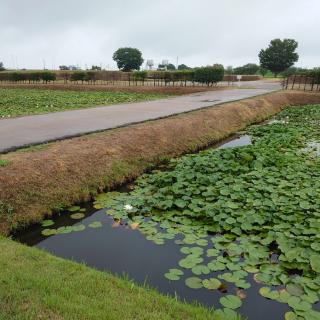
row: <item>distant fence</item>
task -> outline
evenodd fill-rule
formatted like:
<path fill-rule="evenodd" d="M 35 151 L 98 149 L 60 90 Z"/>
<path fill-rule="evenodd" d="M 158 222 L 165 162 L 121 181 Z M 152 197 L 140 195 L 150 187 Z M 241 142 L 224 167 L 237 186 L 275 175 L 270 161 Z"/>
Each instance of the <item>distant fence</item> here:
<path fill-rule="evenodd" d="M 283 81 L 283 89 L 288 90 L 295 90 L 314 91 L 320 91 L 320 77 L 319 75 L 311 76 L 299 75 L 296 75 L 288 77 Z"/>

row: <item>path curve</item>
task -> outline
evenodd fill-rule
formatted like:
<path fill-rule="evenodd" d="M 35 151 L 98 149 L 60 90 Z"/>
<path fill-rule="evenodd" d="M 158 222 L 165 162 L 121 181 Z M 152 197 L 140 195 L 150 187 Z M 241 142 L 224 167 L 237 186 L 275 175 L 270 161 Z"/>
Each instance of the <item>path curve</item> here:
<path fill-rule="evenodd" d="M 18 118 L 0 120 L 0 153 L 7 152 L 18 148 L 76 136 L 145 121 L 169 116 L 232 101 L 248 98 L 279 90 L 280 84 L 261 81 L 253 83 L 244 83 L 246 88 L 204 92 L 171 98 L 153 101 L 106 106 L 102 106 L 86 109 L 59 112 L 40 115 L 27 116 Z M 254 85 L 254 87 L 247 89 L 247 85 Z"/>

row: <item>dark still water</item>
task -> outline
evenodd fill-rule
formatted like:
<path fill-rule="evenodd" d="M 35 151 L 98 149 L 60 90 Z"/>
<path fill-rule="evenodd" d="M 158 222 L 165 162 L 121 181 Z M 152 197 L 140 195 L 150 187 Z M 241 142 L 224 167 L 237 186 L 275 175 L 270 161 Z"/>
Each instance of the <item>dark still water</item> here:
<path fill-rule="evenodd" d="M 133 230 L 127 225 L 118 223 L 106 214 L 106 209 L 98 210 L 86 207 L 86 218 L 76 221 L 70 218 L 70 212 L 54 218 L 54 227 L 83 225 L 87 228 L 80 232 L 74 232 L 46 237 L 41 234 L 45 227 L 35 226 L 15 237 L 23 243 L 40 248 L 60 257 L 84 263 L 88 266 L 117 275 L 126 275 L 131 279 L 140 284 L 147 284 L 165 294 L 178 297 L 189 302 L 196 301 L 208 307 L 220 308 L 219 299 L 225 294 L 236 294 L 236 287 L 229 282 L 224 293 L 218 290 L 196 289 L 187 288 L 183 279 L 194 276 L 191 270 L 184 269 L 184 277 L 178 281 L 170 281 L 163 276 L 171 268 L 179 268 L 178 263 L 185 255 L 180 252 L 181 245 L 175 243 L 179 236 L 174 239 L 165 241 L 164 245 L 158 245 L 148 240 L 137 230 Z M 289 309 L 286 305 L 266 299 L 259 295 L 258 290 L 262 286 L 253 281 L 251 273 L 247 279 L 251 284 L 251 288 L 245 290 L 246 298 L 242 300 L 243 304 L 237 311 L 249 319 L 256 320 L 280 320 Z M 198 276 L 204 279 L 217 276 L 220 272 L 211 272 L 208 276 Z M 102 226 L 98 228 L 87 227 L 94 222 L 101 222 Z M 208 261 L 212 259 L 207 257 Z"/>

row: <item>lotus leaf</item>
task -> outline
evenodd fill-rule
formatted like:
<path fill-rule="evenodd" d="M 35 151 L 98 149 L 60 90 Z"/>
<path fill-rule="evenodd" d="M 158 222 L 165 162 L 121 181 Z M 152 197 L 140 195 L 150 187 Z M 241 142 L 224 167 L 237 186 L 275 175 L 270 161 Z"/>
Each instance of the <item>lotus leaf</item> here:
<path fill-rule="evenodd" d="M 202 280 L 200 278 L 194 277 L 189 277 L 191 278 L 187 278 L 185 281 L 186 286 L 188 286 L 190 288 L 195 289 L 199 289 L 203 287 Z"/>

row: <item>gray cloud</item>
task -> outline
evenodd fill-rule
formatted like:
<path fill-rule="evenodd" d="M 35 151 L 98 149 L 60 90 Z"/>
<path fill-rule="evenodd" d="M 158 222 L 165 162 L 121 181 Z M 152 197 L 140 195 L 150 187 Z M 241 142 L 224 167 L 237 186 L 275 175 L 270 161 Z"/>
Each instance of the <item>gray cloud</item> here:
<path fill-rule="evenodd" d="M 296 65 L 304 67 L 311 67 L 319 65 L 320 43 L 317 39 L 320 4 L 319 0 L 302 1 L 298 0 L 226 0 L 222 1 L 212 0 L 137 0 L 133 1 L 125 0 L 112 1 L 108 0 L 63 0 L 30 0 L 26 1 L 16 0 L 0 0 L 0 36 L 1 42 L 0 59 L 9 67 L 41 68 L 44 59 L 48 68 L 62 64 L 81 64 L 82 66 L 101 63 L 105 66 L 115 67 L 111 54 L 119 47 L 124 46 L 138 47 L 143 53 L 144 59 L 153 59 L 158 62 L 166 58 L 175 64 L 177 55 L 180 62 L 193 66 L 217 63 L 236 66 L 249 62 L 258 62 L 257 56 L 260 49 L 266 46 L 272 38 L 295 38 L 299 43 L 300 60 Z"/>

